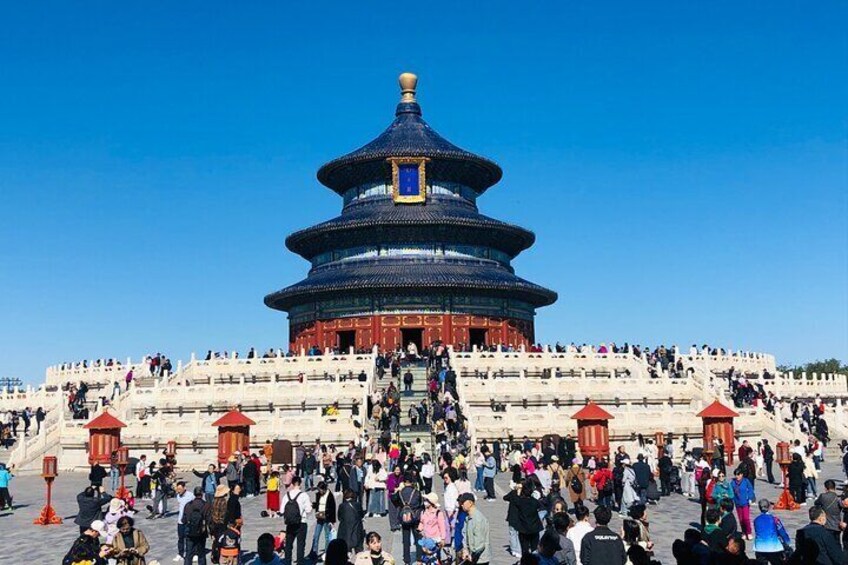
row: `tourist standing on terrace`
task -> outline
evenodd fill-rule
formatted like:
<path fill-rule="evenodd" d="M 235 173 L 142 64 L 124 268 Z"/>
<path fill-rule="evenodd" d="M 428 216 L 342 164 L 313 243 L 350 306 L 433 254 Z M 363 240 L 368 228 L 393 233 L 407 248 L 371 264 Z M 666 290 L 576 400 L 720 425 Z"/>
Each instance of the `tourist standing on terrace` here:
<path fill-rule="evenodd" d="M 205 472 L 201 473 L 192 468 L 193 474 L 201 479 L 201 486 L 207 503 L 212 504 L 219 481 L 224 475 L 224 473 L 218 472 L 214 464 L 210 464 Z"/>
<path fill-rule="evenodd" d="M 4 463 L 0 463 L 0 510 L 9 510 L 9 512 L 14 512 L 12 497 L 9 490 L 9 486 L 10 482 L 14 476 L 11 470 L 14 470 L 14 464 L 9 470 Z"/>
<path fill-rule="evenodd" d="M 486 500 L 495 500 L 494 480 L 497 469 L 497 464 L 494 457 L 490 452 L 488 446 L 483 446 L 480 451 L 484 457 L 483 476 L 483 483 L 486 493 Z"/>
<path fill-rule="evenodd" d="M 769 484 L 774 484 L 775 480 L 772 469 L 774 458 L 774 452 L 767 439 L 763 438 L 762 442 L 763 446 L 762 450 L 763 456 L 763 463 L 766 473 L 767 479 Z"/>
<path fill-rule="evenodd" d="M 285 558 L 288 563 L 292 563 L 292 552 L 295 542 L 297 543 L 297 557 L 295 562 L 299 565 L 304 563 L 305 547 L 307 535 L 307 519 L 312 510 L 308 495 L 300 490 L 301 477 L 293 476 L 291 489 L 284 495 L 283 516 L 286 529 Z"/>
<path fill-rule="evenodd" d="M 337 519 L 336 514 L 337 514 L 335 497 L 329 490 L 325 481 L 320 481 L 317 486 L 317 490 L 313 507 L 315 511 L 316 522 L 311 551 L 308 557 L 314 561 L 318 558 L 319 545 L 322 534 L 325 540 L 325 553 L 334 535 L 334 530 Z"/>
<path fill-rule="evenodd" d="M 81 493 L 77 495 L 78 513 L 74 521 L 79 526 L 81 534 L 85 534 L 96 520 L 104 526 L 99 529 L 105 530 L 105 525 L 102 521 L 103 515 L 103 506 L 109 503 L 113 497 L 110 495 L 101 493 L 99 489 L 90 485 Z"/>
<path fill-rule="evenodd" d="M 407 471 L 403 480 L 403 486 L 398 490 L 391 501 L 398 508 L 398 517 L 401 527 L 401 533 L 403 544 L 403 558 L 405 565 L 411 565 L 411 545 L 416 544 L 420 538 L 420 534 L 417 528 L 420 520 L 420 515 L 423 508 L 422 497 L 414 485 L 416 481 L 415 477 L 411 471 Z"/>
<path fill-rule="evenodd" d="M 585 535 L 581 541 L 579 557 L 582 565 L 625 565 L 627 557 L 622 539 L 608 527 L 612 514 L 610 509 L 604 506 L 597 506 L 594 511 L 596 527 Z"/>
<path fill-rule="evenodd" d="M 825 528 L 839 541 L 842 527 L 845 525 L 842 521 L 843 502 L 840 497 L 836 492 L 836 484 L 834 480 L 829 479 L 824 482 L 825 492 L 818 496 L 814 503 L 818 507 L 824 510 L 826 517 Z"/>
<path fill-rule="evenodd" d="M 474 494 L 466 493 L 459 497 L 460 508 L 466 516 L 462 531 L 462 556 L 463 562 L 478 565 L 488 565 L 491 560 L 489 532 L 489 523 L 486 517 L 477 509 Z"/>
<path fill-rule="evenodd" d="M 544 527 L 539 517 L 539 511 L 543 509 L 538 499 L 533 497 L 535 488 L 533 482 L 529 478 L 505 495 L 503 499 L 514 506 L 514 527 L 518 534 L 521 555 L 531 553 L 537 548 L 540 533 Z"/>

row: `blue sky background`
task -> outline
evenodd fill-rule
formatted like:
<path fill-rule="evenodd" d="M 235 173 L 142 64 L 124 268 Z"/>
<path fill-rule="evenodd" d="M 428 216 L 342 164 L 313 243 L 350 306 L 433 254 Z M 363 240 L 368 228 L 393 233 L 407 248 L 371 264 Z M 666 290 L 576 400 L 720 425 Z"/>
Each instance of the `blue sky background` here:
<path fill-rule="evenodd" d="M 745 4 L 643 3 L 546 4 L 398 3 L 248 3 L 200 2 L 125 4 L 7 3 L 0 13 L 0 374 L 38 382 L 49 363 L 105 356 L 136 357 L 158 349 L 178 359 L 198 350 L 282 346 L 287 338 L 286 315 L 265 308 L 262 297 L 305 276 L 307 263 L 283 248 L 286 234 L 338 214 L 342 201 L 314 179 L 319 165 L 372 139 L 391 121 L 399 93 L 395 77 L 405 69 L 420 74 L 419 100 L 429 123 L 456 144 L 494 159 L 505 169 L 504 180 L 479 201 L 481 212 L 534 229 L 538 243 L 515 262 L 518 274 L 559 291 L 560 300 L 537 315 L 537 334 L 544 341 L 627 341 L 646 344 L 703 342 L 773 352 L 784 362 L 848 356 L 848 69 L 848 4 L 841 2 Z"/>

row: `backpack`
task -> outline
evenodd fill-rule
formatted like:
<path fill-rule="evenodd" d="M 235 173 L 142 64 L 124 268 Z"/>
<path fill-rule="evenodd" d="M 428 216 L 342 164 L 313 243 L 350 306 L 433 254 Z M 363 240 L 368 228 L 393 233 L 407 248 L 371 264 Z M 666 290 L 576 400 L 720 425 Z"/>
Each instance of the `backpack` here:
<path fill-rule="evenodd" d="M 302 522 L 301 511 L 296 499 L 303 493 L 298 493 L 298 495 L 293 498 L 287 492 L 286 497 L 287 500 L 283 510 L 283 519 L 286 526 L 299 526 Z"/>
<path fill-rule="evenodd" d="M 686 472 L 693 472 L 695 469 L 695 463 L 694 459 L 687 459 L 685 463 L 685 467 L 684 467 Z"/>
<path fill-rule="evenodd" d="M 559 471 L 552 473 L 551 482 L 551 491 L 559 492 L 561 487 L 560 475 Z"/>
<path fill-rule="evenodd" d="M 207 526 L 202 505 L 194 504 L 186 520 L 186 536 L 193 538 L 202 538 L 206 536 L 207 532 Z"/>
<path fill-rule="evenodd" d="M 580 495 L 583 491 L 583 485 L 578 476 L 574 475 L 572 479 L 570 485 L 571 490 L 576 494 Z"/>
<path fill-rule="evenodd" d="M 412 508 L 410 505 L 414 492 L 408 501 L 404 500 L 401 493 L 397 493 L 402 505 L 398 515 L 402 525 L 406 527 L 412 527 L 416 525 L 418 521 Z"/>
<path fill-rule="evenodd" d="M 614 493 L 614 479 L 611 477 L 607 477 L 602 485 L 599 490 L 599 494 L 602 496 L 608 496 Z"/>

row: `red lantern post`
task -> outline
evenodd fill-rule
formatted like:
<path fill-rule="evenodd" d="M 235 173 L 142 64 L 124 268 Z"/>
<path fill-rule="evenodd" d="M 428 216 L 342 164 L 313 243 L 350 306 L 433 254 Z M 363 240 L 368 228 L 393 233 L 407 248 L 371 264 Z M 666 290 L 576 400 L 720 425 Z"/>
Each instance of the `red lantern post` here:
<path fill-rule="evenodd" d="M 792 460 L 789 443 L 785 442 L 778 442 L 776 446 L 777 450 L 777 460 L 782 472 L 783 478 L 783 490 L 777 502 L 774 507 L 777 510 L 796 510 L 801 507 L 794 499 L 791 494 L 788 487 L 788 467 Z"/>
<path fill-rule="evenodd" d="M 47 501 L 38 518 L 33 521 L 34 525 L 57 525 L 63 522 L 52 507 L 52 483 L 58 474 L 57 456 L 45 456 L 43 459 L 43 467 L 42 474 L 47 486 Z"/>
<path fill-rule="evenodd" d="M 119 469 L 120 475 L 120 487 L 115 494 L 116 497 L 126 501 L 130 497 L 130 491 L 125 488 L 125 474 L 129 461 L 128 446 L 121 446 L 116 451 L 116 463 Z"/>

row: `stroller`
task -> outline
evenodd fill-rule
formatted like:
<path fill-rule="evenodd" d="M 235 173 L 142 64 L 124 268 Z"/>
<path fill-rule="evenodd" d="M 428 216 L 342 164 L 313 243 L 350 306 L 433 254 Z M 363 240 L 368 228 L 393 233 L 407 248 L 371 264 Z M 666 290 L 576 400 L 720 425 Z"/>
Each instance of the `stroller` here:
<path fill-rule="evenodd" d="M 671 491 L 682 495 L 682 489 L 680 468 L 674 465 L 669 472 L 669 486 Z"/>

